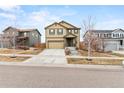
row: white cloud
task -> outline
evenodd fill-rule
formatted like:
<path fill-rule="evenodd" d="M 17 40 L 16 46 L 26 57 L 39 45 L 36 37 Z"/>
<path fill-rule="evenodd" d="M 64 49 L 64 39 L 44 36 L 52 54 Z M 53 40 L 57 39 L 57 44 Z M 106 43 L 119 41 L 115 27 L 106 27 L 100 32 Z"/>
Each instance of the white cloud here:
<path fill-rule="evenodd" d="M 45 9 L 44 10 L 42 9 L 38 11 L 27 12 L 23 10 L 22 10 L 21 6 L 1 6 L 0 4 L 0 10 L 2 10 L 2 12 L 0 12 L 0 18 L 4 18 L 9 19 L 9 20 L 3 20 L 5 24 L 9 25 L 7 24 L 11 25 L 10 21 L 9 23 L 10 18 L 12 21 L 11 21 L 14 25 L 15 27 L 14 20 L 16 20 L 16 26 L 19 28 L 38 28 L 40 32 L 41 32 L 43 36 L 42 37 L 43 41 L 45 41 L 44 38 L 44 27 L 52 23 L 53 22 L 58 21 L 56 22 L 63 20 L 62 18 L 69 16 L 71 16 L 75 14 L 76 13 L 71 12 L 73 11 L 67 12 L 68 11 L 64 12 L 60 13 L 61 14 L 57 13 L 54 13 Z"/>
<path fill-rule="evenodd" d="M 4 13 L 0 13 L 0 16 L 8 19 L 15 20 L 16 20 L 16 16 L 14 14 Z"/>
<path fill-rule="evenodd" d="M 30 19 L 34 20 L 35 21 L 40 22 L 45 21 L 46 18 L 49 14 L 49 12 L 45 11 L 39 11 L 37 12 L 33 12 L 30 14 L 28 14 Z"/>
<path fill-rule="evenodd" d="M 32 20 L 39 22 L 46 22 L 44 23 L 48 22 L 47 23 L 55 21 L 59 21 L 63 19 L 62 18 L 69 16 L 72 16 L 76 14 L 75 12 L 64 12 L 60 14 L 55 14 L 54 12 L 54 14 L 49 11 L 45 10 L 39 10 L 41 11 L 36 11 L 28 14 L 29 18 Z"/>
<path fill-rule="evenodd" d="M 0 9 L 6 12 L 14 12 L 20 9 L 20 6 L 14 5 L 2 5 L 4 6 L 0 5 Z"/>

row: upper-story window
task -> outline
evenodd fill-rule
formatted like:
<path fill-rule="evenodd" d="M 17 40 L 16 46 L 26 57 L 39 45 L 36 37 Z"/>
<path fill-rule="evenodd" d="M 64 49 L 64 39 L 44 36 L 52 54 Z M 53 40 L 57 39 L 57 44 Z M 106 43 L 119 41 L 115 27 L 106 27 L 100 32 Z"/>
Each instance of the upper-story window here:
<path fill-rule="evenodd" d="M 26 34 L 28 33 L 24 32 L 24 36 L 28 35 Z"/>
<path fill-rule="evenodd" d="M 109 38 L 110 36 L 111 35 L 107 33 L 106 36 L 106 38 Z"/>
<path fill-rule="evenodd" d="M 72 31 L 73 34 L 74 32 L 74 30 L 70 30 Z"/>
<path fill-rule="evenodd" d="M 78 30 L 74 30 L 74 33 L 77 34 L 78 34 Z"/>
<path fill-rule="evenodd" d="M 113 34 L 113 38 L 119 38 L 121 36 L 118 34 Z"/>
<path fill-rule="evenodd" d="M 15 32 L 12 32 L 12 35 L 15 35 Z"/>
<path fill-rule="evenodd" d="M 123 36 L 124 38 L 124 34 L 120 34 L 121 39 Z"/>
<path fill-rule="evenodd" d="M 115 38 L 119 38 L 119 34 L 115 34 Z"/>
<path fill-rule="evenodd" d="M 99 37 L 99 34 L 96 34 L 97 37 Z"/>
<path fill-rule="evenodd" d="M 34 37 L 34 33 L 32 33 L 33 38 Z"/>
<path fill-rule="evenodd" d="M 113 34 L 113 38 L 115 38 L 115 34 Z"/>
<path fill-rule="evenodd" d="M 63 33 L 63 29 L 58 29 L 57 32 L 58 35 L 62 35 Z"/>
<path fill-rule="evenodd" d="M 124 34 L 120 33 L 119 36 L 121 38 L 123 38 L 124 36 Z"/>
<path fill-rule="evenodd" d="M 35 37 L 38 37 L 37 33 L 36 35 L 35 33 Z"/>
<path fill-rule="evenodd" d="M 104 35 L 104 38 L 107 38 L 108 36 L 108 34 L 106 32 Z"/>
<path fill-rule="evenodd" d="M 119 37 L 122 37 L 122 34 L 119 34 Z"/>
<path fill-rule="evenodd" d="M 49 35 L 55 35 L 55 30 L 54 29 L 50 29 L 49 31 Z"/>
<path fill-rule="evenodd" d="M 70 30 L 68 30 L 68 33 L 72 33 L 72 31 Z"/>

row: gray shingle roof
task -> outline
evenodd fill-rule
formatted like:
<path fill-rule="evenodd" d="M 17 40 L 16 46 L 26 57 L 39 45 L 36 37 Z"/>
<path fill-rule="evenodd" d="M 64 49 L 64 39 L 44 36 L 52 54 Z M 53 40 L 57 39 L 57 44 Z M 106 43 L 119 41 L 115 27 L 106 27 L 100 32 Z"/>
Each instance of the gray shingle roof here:
<path fill-rule="evenodd" d="M 117 28 L 119 29 L 109 30 L 92 30 L 93 32 L 98 33 L 110 33 L 114 31 L 119 30 L 124 31 L 123 29 Z"/>
<path fill-rule="evenodd" d="M 93 30 L 93 32 L 98 33 L 110 33 L 114 31 L 115 30 Z"/>

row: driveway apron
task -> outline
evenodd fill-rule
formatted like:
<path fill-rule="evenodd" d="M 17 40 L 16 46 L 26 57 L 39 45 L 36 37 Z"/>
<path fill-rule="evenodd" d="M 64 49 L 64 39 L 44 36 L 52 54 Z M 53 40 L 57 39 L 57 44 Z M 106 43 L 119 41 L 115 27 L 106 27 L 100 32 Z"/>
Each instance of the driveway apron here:
<path fill-rule="evenodd" d="M 24 62 L 24 63 L 31 64 L 67 64 L 67 61 L 65 56 L 64 49 L 45 49 L 45 50 L 36 56 L 33 57 L 25 61 Z"/>

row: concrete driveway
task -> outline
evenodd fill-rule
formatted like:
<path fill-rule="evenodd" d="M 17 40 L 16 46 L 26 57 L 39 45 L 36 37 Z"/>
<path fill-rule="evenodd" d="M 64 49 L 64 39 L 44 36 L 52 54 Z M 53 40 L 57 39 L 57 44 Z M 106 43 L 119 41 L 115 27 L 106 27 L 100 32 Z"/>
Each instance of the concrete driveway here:
<path fill-rule="evenodd" d="M 65 56 L 64 49 L 46 49 L 38 55 L 31 58 L 25 61 L 24 63 L 31 64 L 67 64 L 67 61 Z"/>

